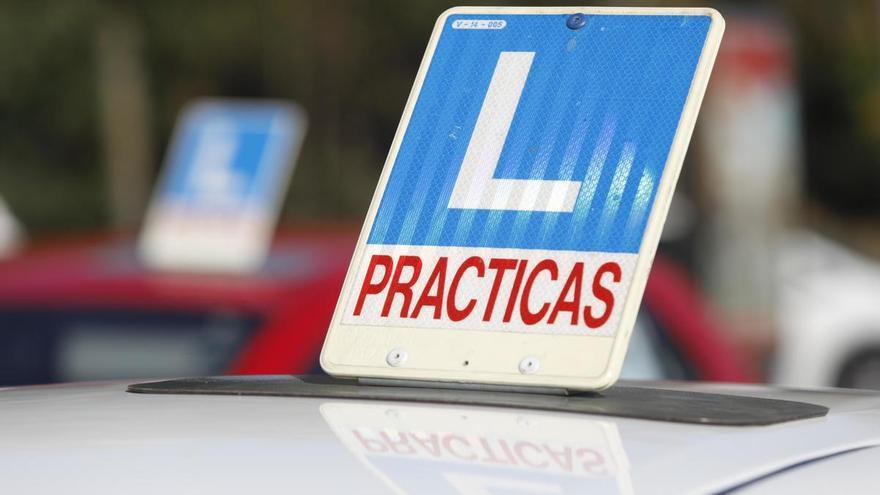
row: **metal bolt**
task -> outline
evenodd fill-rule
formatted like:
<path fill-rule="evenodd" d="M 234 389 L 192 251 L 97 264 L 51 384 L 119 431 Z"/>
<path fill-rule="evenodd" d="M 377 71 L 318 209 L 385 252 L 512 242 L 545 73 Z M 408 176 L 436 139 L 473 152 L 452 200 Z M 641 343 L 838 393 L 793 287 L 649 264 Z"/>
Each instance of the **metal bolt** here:
<path fill-rule="evenodd" d="M 406 360 L 408 355 L 405 349 L 399 348 L 394 348 L 387 354 L 386 359 L 387 364 L 393 367 L 401 366 Z"/>
<path fill-rule="evenodd" d="M 519 365 L 519 370 L 521 374 L 531 374 L 537 371 L 540 365 L 540 361 L 534 357 L 530 356 L 522 359 Z"/>
<path fill-rule="evenodd" d="M 568 17 L 566 22 L 566 26 L 570 29 L 574 30 L 578 30 L 584 27 L 587 23 L 587 16 L 582 13 L 577 13 Z"/>

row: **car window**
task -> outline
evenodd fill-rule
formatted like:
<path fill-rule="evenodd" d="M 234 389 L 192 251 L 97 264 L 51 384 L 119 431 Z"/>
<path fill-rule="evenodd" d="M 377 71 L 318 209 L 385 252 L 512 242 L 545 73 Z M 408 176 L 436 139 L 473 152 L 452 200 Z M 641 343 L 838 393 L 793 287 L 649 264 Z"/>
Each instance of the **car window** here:
<path fill-rule="evenodd" d="M 641 311 L 635 324 L 621 373 L 621 379 L 630 380 L 680 380 L 693 378 L 682 360 L 662 333 L 662 329 L 645 311 Z"/>
<path fill-rule="evenodd" d="M 18 385 L 73 381 L 134 378 L 155 378 L 221 374 L 226 371 L 237 354 L 260 323 L 257 316 L 227 312 L 160 312 L 92 309 L 86 310 L 0 310 L 0 385 Z"/>

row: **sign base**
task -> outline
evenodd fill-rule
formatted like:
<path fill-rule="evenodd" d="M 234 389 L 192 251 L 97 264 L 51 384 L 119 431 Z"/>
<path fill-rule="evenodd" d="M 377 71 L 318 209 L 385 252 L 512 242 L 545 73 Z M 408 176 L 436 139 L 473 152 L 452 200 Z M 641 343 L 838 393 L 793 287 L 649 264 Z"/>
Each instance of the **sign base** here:
<path fill-rule="evenodd" d="M 407 387 L 418 389 L 428 388 L 435 389 L 496 392 L 524 393 L 544 395 L 567 396 L 581 392 L 575 391 L 570 391 L 564 388 L 533 386 L 502 385 L 483 383 L 449 382 L 420 380 L 398 379 L 366 378 L 357 378 L 358 383 L 365 385 L 376 386 Z"/>

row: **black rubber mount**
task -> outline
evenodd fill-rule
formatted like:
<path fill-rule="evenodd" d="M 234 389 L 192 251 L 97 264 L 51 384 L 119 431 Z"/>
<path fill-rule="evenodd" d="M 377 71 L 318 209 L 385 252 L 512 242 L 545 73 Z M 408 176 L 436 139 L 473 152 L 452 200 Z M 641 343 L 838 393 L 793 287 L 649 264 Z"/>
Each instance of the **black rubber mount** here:
<path fill-rule="evenodd" d="M 147 394 L 181 394 L 296 397 L 339 399 L 380 400 L 477 406 L 491 406 L 567 412 L 683 423 L 730 426 L 747 426 L 768 425 L 809 418 L 825 416 L 829 409 L 819 405 L 793 401 L 642 387 L 616 386 L 599 393 L 574 393 L 570 395 L 553 395 L 522 392 L 508 392 L 416 386 L 394 386 L 361 384 L 356 380 L 339 379 L 326 376 L 230 376 L 226 377 L 191 378 L 135 384 L 128 387 L 129 392 Z"/>

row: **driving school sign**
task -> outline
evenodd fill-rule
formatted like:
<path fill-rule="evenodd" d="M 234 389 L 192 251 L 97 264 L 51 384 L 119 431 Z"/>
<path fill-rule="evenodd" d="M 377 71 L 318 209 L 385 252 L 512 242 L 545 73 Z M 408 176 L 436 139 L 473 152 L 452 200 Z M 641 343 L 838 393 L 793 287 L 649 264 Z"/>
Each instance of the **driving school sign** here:
<path fill-rule="evenodd" d="M 306 129 L 305 113 L 294 103 L 284 101 L 233 99 L 201 99 L 192 103 L 182 112 L 160 181 L 150 205 L 139 241 L 139 251 L 146 266 L 161 270 L 192 272 L 244 273 L 260 270 L 267 258 L 273 231 Z"/>
<path fill-rule="evenodd" d="M 569 388 L 599 388 L 610 385 L 617 376 L 677 176 L 723 28 L 719 14 L 707 9 L 550 9 L 470 8 L 447 11 L 439 20 L 373 201 L 322 355 L 322 364 L 330 373 L 561 386 Z"/>

